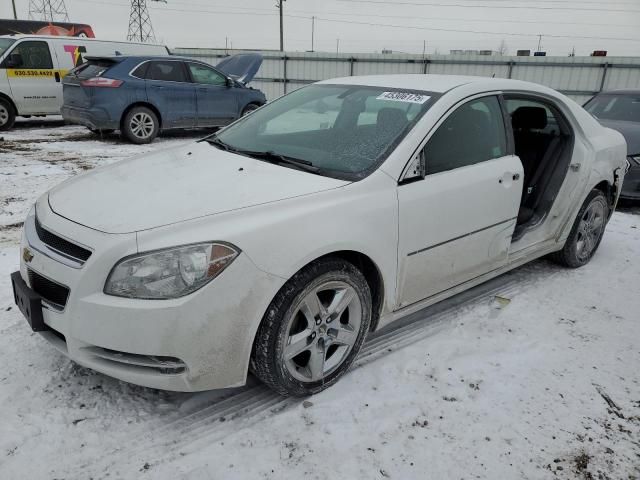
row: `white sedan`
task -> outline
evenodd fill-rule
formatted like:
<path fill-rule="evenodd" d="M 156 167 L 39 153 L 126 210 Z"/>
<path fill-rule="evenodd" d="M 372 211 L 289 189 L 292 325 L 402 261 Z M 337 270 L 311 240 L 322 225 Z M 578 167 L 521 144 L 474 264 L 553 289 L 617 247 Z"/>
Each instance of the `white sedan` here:
<path fill-rule="evenodd" d="M 603 127 L 577 104 L 550 88 L 514 80 L 430 75 L 390 75 L 336 79 L 313 84 L 276 100 L 202 141 L 108 166 L 67 181 L 41 197 L 25 220 L 20 271 L 12 275 L 15 300 L 33 328 L 75 362 L 128 382 L 161 389 L 192 391 L 244 385 L 249 371 L 282 395 L 309 395 L 334 384 L 350 367 L 369 332 L 548 253 L 569 268 L 586 264 L 595 253 L 618 196 L 626 168 L 626 144 L 621 134 Z"/>

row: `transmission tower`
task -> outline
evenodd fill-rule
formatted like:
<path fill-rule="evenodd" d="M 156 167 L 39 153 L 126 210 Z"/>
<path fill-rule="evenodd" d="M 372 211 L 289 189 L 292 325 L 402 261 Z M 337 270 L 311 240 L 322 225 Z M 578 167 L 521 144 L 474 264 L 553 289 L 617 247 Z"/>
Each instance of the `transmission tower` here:
<path fill-rule="evenodd" d="M 153 43 L 156 41 L 147 6 L 147 0 L 132 0 L 127 41 L 149 42 Z"/>
<path fill-rule="evenodd" d="M 34 20 L 39 20 L 53 22 L 55 21 L 68 22 L 69 20 L 67 9 L 64 0 L 30 0 L 29 5 L 29 19 Z"/>

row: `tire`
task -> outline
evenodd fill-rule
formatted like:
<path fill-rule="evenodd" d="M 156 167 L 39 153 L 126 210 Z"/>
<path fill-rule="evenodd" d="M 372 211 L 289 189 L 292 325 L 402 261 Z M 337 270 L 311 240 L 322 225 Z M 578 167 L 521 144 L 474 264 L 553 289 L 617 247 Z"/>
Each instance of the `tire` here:
<path fill-rule="evenodd" d="M 150 143 L 157 137 L 159 130 L 159 121 L 157 115 L 149 108 L 142 106 L 137 106 L 128 111 L 123 120 L 121 130 L 125 139 L 134 144 L 146 144 Z"/>
<path fill-rule="evenodd" d="M 8 100 L 4 98 L 0 98 L 0 131 L 10 130 L 13 126 L 15 122 L 16 114 L 15 110 L 12 104 Z"/>
<path fill-rule="evenodd" d="M 251 367 L 256 376 L 269 387 L 284 396 L 308 396 L 319 392 L 334 384 L 350 367 L 360 350 L 370 326 L 372 310 L 371 292 L 363 275 L 354 265 L 338 258 L 329 257 L 312 263 L 294 275 L 281 289 L 271 303 L 260 325 L 254 343 L 251 360 Z"/>
<path fill-rule="evenodd" d="M 578 268 L 588 263 L 596 252 L 602 239 L 609 216 L 609 206 L 605 195 L 602 191 L 594 189 L 588 195 L 575 220 L 571 231 L 562 250 L 552 254 L 551 258 L 558 263 L 569 268 Z"/>
<path fill-rule="evenodd" d="M 254 103 L 249 103 L 251 104 L 246 105 L 242 111 L 241 113 L 241 117 L 243 117 L 253 111 L 259 108 L 261 106 Z"/>

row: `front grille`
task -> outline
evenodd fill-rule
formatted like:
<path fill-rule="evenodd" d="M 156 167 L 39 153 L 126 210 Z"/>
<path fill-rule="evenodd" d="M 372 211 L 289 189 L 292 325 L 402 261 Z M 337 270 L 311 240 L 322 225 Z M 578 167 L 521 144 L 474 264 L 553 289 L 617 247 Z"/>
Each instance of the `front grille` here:
<path fill-rule="evenodd" d="M 72 258 L 85 261 L 90 257 L 92 252 L 86 249 L 64 239 L 42 227 L 37 217 L 35 218 L 35 225 L 37 234 L 41 241 L 49 247 L 59 253 Z"/>
<path fill-rule="evenodd" d="M 28 269 L 28 275 L 30 287 L 46 301 L 59 309 L 63 309 L 66 305 L 69 294 L 69 289 L 66 287 L 46 278 L 32 270 Z"/>

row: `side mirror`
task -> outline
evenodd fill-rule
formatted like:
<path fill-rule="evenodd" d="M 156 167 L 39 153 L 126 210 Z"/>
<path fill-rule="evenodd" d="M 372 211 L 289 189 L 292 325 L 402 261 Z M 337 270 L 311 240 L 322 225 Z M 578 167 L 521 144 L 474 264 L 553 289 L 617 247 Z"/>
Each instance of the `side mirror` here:
<path fill-rule="evenodd" d="M 226 85 L 229 89 L 230 88 L 234 86 L 235 86 L 235 81 L 232 79 L 228 77 L 226 79 Z"/>
<path fill-rule="evenodd" d="M 23 60 L 22 55 L 17 53 L 13 53 L 8 56 L 5 62 L 5 66 L 8 68 L 18 68 L 22 66 L 23 64 Z"/>

